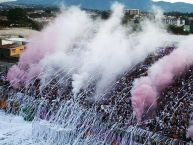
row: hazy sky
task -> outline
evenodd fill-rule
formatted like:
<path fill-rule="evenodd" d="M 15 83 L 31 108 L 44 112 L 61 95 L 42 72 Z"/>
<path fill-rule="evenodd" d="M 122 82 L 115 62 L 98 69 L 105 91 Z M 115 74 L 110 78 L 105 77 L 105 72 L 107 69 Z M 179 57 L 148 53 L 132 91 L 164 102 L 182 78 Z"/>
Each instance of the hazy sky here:
<path fill-rule="evenodd" d="M 193 4 L 193 0 L 152 0 L 155 1 L 161 1 L 174 2 L 184 2 Z"/>
<path fill-rule="evenodd" d="M 174 2 L 184 2 L 193 4 L 193 0 L 152 0 L 155 1 L 161 1 Z M 17 0 L 0 0 L 0 3 L 4 2 L 15 1 Z"/>
<path fill-rule="evenodd" d="M 0 3 L 5 2 L 15 1 L 17 0 L 0 0 Z"/>

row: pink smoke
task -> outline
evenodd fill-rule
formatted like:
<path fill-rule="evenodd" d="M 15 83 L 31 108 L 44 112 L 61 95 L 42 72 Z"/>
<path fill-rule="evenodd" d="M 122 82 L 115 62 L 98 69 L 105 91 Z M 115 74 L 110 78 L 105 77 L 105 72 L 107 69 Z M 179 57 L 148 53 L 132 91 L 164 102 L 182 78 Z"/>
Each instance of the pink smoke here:
<path fill-rule="evenodd" d="M 191 137 L 189 138 L 193 139 L 193 126 L 190 126 L 187 131 L 187 137 Z"/>
<path fill-rule="evenodd" d="M 136 115 L 139 123 L 141 120 L 142 113 L 143 113 L 145 108 L 152 106 L 152 107 L 156 106 L 156 101 L 157 91 L 156 93 L 154 86 L 150 83 L 152 83 L 150 78 L 146 77 L 143 77 L 137 80 L 136 80 L 135 84 L 136 84 L 134 88 L 133 88 L 131 93 L 132 95 L 131 102 L 132 100 L 132 105 L 136 113 Z"/>
<path fill-rule="evenodd" d="M 164 57 L 157 62 L 149 69 L 148 76 L 151 78 L 152 82 L 158 90 L 161 90 L 168 86 L 170 84 L 171 84 L 174 77 L 180 75 L 192 62 L 190 64 L 186 58 L 188 58 L 188 56 L 187 51 L 181 51 L 184 49 L 176 49 L 169 55 Z"/>
<path fill-rule="evenodd" d="M 14 65 L 9 71 L 7 75 L 7 79 L 9 80 L 11 85 L 15 88 L 19 88 L 24 86 L 28 84 L 31 80 L 35 78 L 40 74 L 42 69 L 41 66 L 40 61 L 48 54 L 52 53 L 56 47 L 56 41 L 60 36 L 60 34 L 58 30 L 61 26 L 61 24 L 63 20 L 62 16 L 56 19 L 54 23 L 52 23 L 49 25 L 39 33 L 37 33 L 30 37 L 28 41 L 31 42 L 26 45 L 25 51 L 21 54 L 18 64 L 19 65 Z"/>
<path fill-rule="evenodd" d="M 42 60 L 47 56 L 53 53 L 58 49 L 61 50 L 61 53 L 67 51 L 67 50 L 72 48 L 72 42 L 80 37 L 88 28 L 86 27 L 90 20 L 88 17 L 88 15 L 84 12 L 77 8 L 71 7 L 73 8 L 65 9 L 67 10 L 63 13 L 62 13 L 51 23 L 39 33 L 36 34 L 30 37 L 28 41 L 31 42 L 26 45 L 26 49 L 25 50 L 21 55 L 17 66 L 13 66 L 9 71 L 7 78 L 12 83 L 10 84 L 14 87 L 19 87 L 24 86 L 30 83 L 32 79 L 34 79 L 39 76 L 39 75 L 42 71 Z M 23 74 L 22 79 L 19 79 L 19 75 Z M 44 64 L 44 68 L 46 67 Z M 82 26 L 84 25 L 85 27 Z"/>
<path fill-rule="evenodd" d="M 131 95 L 132 105 L 138 121 L 139 123 L 141 120 L 142 115 L 145 109 L 151 106 L 156 106 L 156 100 L 158 95 L 160 91 L 164 89 L 169 85 L 171 84 L 175 76 L 178 76 L 189 67 L 193 63 L 193 59 L 191 55 L 193 53 L 193 49 L 176 49 L 170 54 L 164 57 L 150 67 L 148 71 L 148 76 L 137 79 L 134 83 L 134 85 L 131 91 Z"/>

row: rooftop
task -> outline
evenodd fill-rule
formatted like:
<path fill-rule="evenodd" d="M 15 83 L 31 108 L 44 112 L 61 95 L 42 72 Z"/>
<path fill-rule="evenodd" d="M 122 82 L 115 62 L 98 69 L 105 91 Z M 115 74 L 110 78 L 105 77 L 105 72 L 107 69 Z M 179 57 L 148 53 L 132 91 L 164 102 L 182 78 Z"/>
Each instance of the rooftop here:
<path fill-rule="evenodd" d="M 23 45 L 13 44 L 9 44 L 5 45 L 0 45 L 0 49 L 10 49 L 21 46 Z"/>

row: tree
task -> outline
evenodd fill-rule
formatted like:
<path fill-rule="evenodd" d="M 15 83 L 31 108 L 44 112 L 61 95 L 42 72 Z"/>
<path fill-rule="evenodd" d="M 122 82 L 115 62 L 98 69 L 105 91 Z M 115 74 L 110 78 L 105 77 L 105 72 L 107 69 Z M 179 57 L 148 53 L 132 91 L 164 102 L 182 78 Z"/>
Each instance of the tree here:
<path fill-rule="evenodd" d="M 35 22 L 29 18 L 28 18 L 27 14 L 26 9 L 18 8 L 12 8 L 14 9 L 10 9 L 7 13 L 8 22 L 8 26 L 19 27 L 30 27 L 37 30 L 40 30 L 41 28 L 38 23 Z"/>
<path fill-rule="evenodd" d="M 18 23 L 22 21 L 25 21 L 27 19 L 26 12 L 24 9 L 20 8 L 13 8 L 15 9 L 10 9 L 7 14 L 7 17 L 10 22 L 14 23 Z"/>
<path fill-rule="evenodd" d="M 180 27 L 172 25 L 169 25 L 168 30 L 174 34 L 185 35 L 189 34 L 189 33 L 184 31 L 183 26 Z"/>

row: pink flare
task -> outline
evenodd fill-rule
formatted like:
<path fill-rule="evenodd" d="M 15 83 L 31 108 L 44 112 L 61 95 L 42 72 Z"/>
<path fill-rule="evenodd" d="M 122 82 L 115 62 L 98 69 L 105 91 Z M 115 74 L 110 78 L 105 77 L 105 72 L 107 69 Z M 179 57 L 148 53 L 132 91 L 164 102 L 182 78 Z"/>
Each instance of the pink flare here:
<path fill-rule="evenodd" d="M 193 62 L 193 58 L 191 57 L 190 53 L 192 53 L 192 50 L 179 49 L 175 49 L 171 54 L 164 57 L 157 62 L 149 68 L 147 77 L 143 77 L 139 79 L 136 80 L 132 89 L 132 105 L 135 112 L 139 112 L 137 117 L 142 117 L 140 116 L 144 113 L 139 111 L 144 111 L 144 109 L 150 105 L 155 101 L 154 105 L 153 105 L 155 108 L 156 104 L 156 98 L 160 91 L 164 89 L 173 82 L 174 77 L 177 76 L 181 75 L 181 73 L 185 71 Z M 142 118 L 138 118 L 139 121 Z"/>
<path fill-rule="evenodd" d="M 38 64 L 34 65 L 31 65 L 29 71 L 29 73 L 27 75 L 26 81 L 27 79 L 26 85 L 29 85 L 30 84 L 29 80 L 30 81 L 34 79 L 39 76 L 42 70 L 41 66 Z"/>
<path fill-rule="evenodd" d="M 57 40 L 58 34 L 57 28 L 57 24 L 54 23 L 46 28 L 40 33 L 37 33 L 30 38 L 29 41 L 30 43 L 27 44 L 25 50 L 21 55 L 17 66 L 15 65 L 10 69 L 7 75 L 8 80 L 9 80 L 11 85 L 15 88 L 19 88 L 25 85 L 31 81 L 31 80 L 39 75 L 41 71 L 40 61 L 49 53 L 53 52 L 55 47 L 55 43 L 52 43 Z"/>
<path fill-rule="evenodd" d="M 157 73 L 154 79 L 154 82 L 153 82 L 156 88 L 160 90 L 161 90 L 171 83 L 173 79 L 173 74 L 169 71 L 167 72 L 158 72 L 158 75 Z"/>
<path fill-rule="evenodd" d="M 152 68 L 150 68 L 150 72 L 148 74 L 148 78 L 149 76 L 152 80 L 152 84 L 154 84 L 158 90 L 162 90 L 167 86 L 172 83 L 174 76 L 178 76 L 179 75 L 190 65 L 187 60 L 187 56 L 186 52 L 184 52 L 180 49 L 176 49 L 169 55 L 164 57 L 152 66 Z M 154 67 L 156 64 L 156 68 Z M 158 68 L 157 69 L 157 70 L 154 69 Z"/>
<path fill-rule="evenodd" d="M 20 69 L 17 65 L 13 65 L 15 66 L 12 66 L 12 69 L 11 67 L 7 75 L 7 79 L 9 80 L 11 85 L 15 88 L 20 88 L 22 84 L 20 83 L 26 79 L 26 73 L 24 71 L 20 70 Z"/>
<path fill-rule="evenodd" d="M 21 84 L 21 85 L 29 83 L 33 79 L 37 77 L 41 72 L 41 60 L 45 58 L 48 55 L 55 52 L 56 49 L 60 49 L 63 50 L 71 48 L 71 41 L 75 39 L 76 39 L 77 35 L 81 35 L 83 31 L 81 24 L 85 22 L 88 22 L 87 17 L 85 13 L 72 8 L 66 11 L 68 12 L 64 13 L 63 13 L 39 33 L 37 33 L 30 37 L 28 41 L 31 42 L 26 45 L 26 49 L 24 51 L 21 55 L 18 64 L 18 69 L 17 71 L 21 71 L 20 74 L 25 74 L 20 81 L 20 79 L 16 82 Z M 10 82 L 17 79 L 17 74 L 13 73 L 16 71 L 14 68 L 9 70 L 9 75 L 8 77 Z M 81 16 L 79 22 L 75 23 L 72 24 L 71 20 L 75 21 L 77 20 L 77 16 Z"/>
<path fill-rule="evenodd" d="M 140 78 L 142 79 L 137 80 L 135 88 L 133 89 L 131 93 L 132 95 L 131 99 L 133 108 L 136 113 L 137 119 L 139 123 L 141 119 L 141 115 L 143 114 L 145 108 L 147 108 L 151 106 L 155 107 L 156 103 L 156 99 L 157 93 L 153 86 L 149 83 L 151 83 L 149 79 L 150 78 L 144 77 Z"/>

